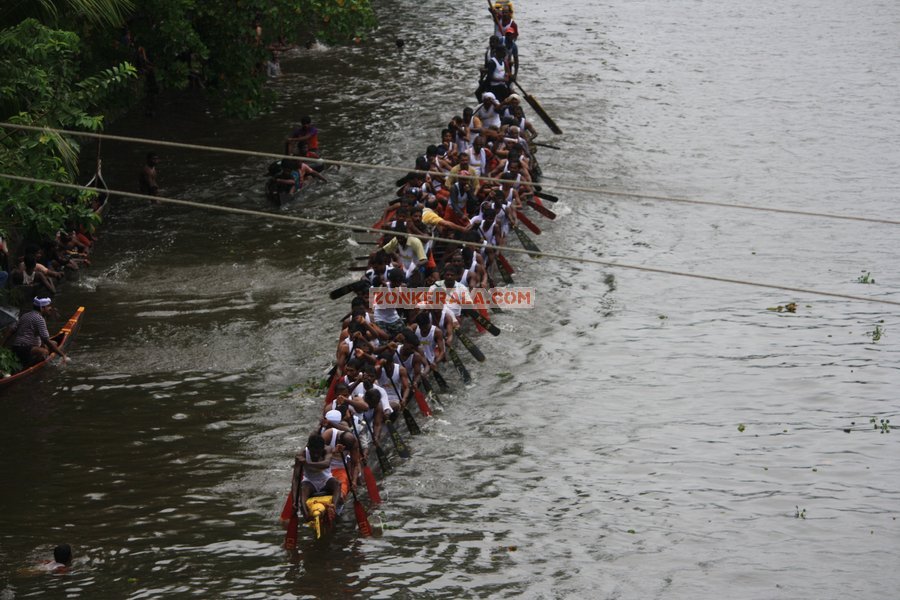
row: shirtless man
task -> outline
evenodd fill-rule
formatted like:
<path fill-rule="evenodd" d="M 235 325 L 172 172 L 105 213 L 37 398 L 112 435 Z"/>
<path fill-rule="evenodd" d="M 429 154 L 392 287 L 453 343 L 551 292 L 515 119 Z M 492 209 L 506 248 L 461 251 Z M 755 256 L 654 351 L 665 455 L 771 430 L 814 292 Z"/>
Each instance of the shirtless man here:
<path fill-rule="evenodd" d="M 147 154 L 146 163 L 142 169 L 139 176 L 139 185 L 140 193 L 147 195 L 154 196 L 158 195 L 157 168 L 159 160 L 157 153 L 151 152 Z"/>

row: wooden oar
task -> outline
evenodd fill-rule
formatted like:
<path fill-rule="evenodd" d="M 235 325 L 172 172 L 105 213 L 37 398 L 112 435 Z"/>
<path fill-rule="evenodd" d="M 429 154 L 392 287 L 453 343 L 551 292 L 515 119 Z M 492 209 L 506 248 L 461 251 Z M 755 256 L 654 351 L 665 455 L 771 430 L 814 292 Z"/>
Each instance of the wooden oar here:
<path fill-rule="evenodd" d="M 529 218 L 520 211 L 518 209 L 516 212 L 516 216 L 520 222 L 537 235 L 541 235 L 541 229 Z"/>
<path fill-rule="evenodd" d="M 544 147 L 557 150 L 561 150 L 561 147 L 543 142 L 532 141 L 530 142 L 536 146 L 543 147 Z"/>
<path fill-rule="evenodd" d="M 517 81 L 513 81 L 522 93 L 526 101 L 552 131 L 558 135 L 564 133 L 555 122 L 546 112 L 540 104 L 534 97 L 527 93 Z"/>
<path fill-rule="evenodd" d="M 532 258 L 537 258 L 537 256 L 541 251 L 539 247 L 535 243 L 525 232 L 518 227 L 512 227 L 520 242 Z"/>
<path fill-rule="evenodd" d="M 432 415 L 432 412 L 428 404 L 424 394 L 418 389 L 414 389 L 413 394 L 418 406 L 420 411 L 423 415 L 427 417 Z"/>
<path fill-rule="evenodd" d="M 387 476 L 392 473 L 393 469 L 391 463 L 378 442 L 375 437 L 374 431 L 371 424 L 366 420 L 367 427 L 371 436 L 376 450 L 376 454 L 382 473 Z"/>
<path fill-rule="evenodd" d="M 402 413 L 408 429 L 411 435 L 417 435 L 421 433 L 421 429 L 416 422 L 413 416 L 405 405 L 402 408 Z M 388 379 L 398 398 L 403 398 L 392 378 Z M 427 414 L 424 410 L 423 413 L 426 417 L 430 414 L 430 410 Z M 421 409 L 421 403 L 420 405 L 420 411 Z"/>
<path fill-rule="evenodd" d="M 457 331 L 456 334 L 460 341 L 478 362 L 484 362 L 486 358 L 482 351 L 478 347 L 466 334 L 461 331 Z"/>
<path fill-rule="evenodd" d="M 295 549 L 297 545 L 299 522 L 299 517 L 298 513 L 299 509 L 300 483 L 302 480 L 303 465 L 301 463 L 298 475 L 296 480 L 292 482 L 292 488 L 296 481 L 297 497 L 292 499 L 291 515 L 288 525 L 284 544 L 286 549 L 291 550 Z"/>
<path fill-rule="evenodd" d="M 552 220 L 556 218 L 556 213 L 544 206 L 534 201 L 534 200 L 529 199 L 525 202 L 537 212 L 547 218 Z"/>
<path fill-rule="evenodd" d="M 354 503 L 354 510 L 360 534 L 364 537 L 369 537 L 372 533 L 371 527 L 368 521 L 367 514 L 364 507 L 358 498 L 354 488 L 350 486 L 350 491 L 353 497 Z M 347 464 L 346 457 L 342 451 L 341 456 L 345 471 L 349 475 L 350 472 Z"/>
<path fill-rule="evenodd" d="M 335 300 L 347 294 L 356 290 L 358 286 L 366 282 L 358 280 L 349 283 L 344 285 L 336 289 L 331 291 L 329 294 L 330 299 Z"/>
<path fill-rule="evenodd" d="M 544 192 L 538 190 L 534 190 L 534 195 L 544 200 L 554 202 L 558 202 L 559 198 L 555 195 Z"/>
<path fill-rule="evenodd" d="M 430 371 L 438 385 L 441 387 L 442 391 L 446 392 L 450 389 L 445 378 L 435 369 L 433 369 Z M 425 383 L 428 383 L 426 378 Z"/>
<path fill-rule="evenodd" d="M 500 336 L 501 330 L 482 314 L 472 309 L 463 309 L 462 313 L 471 318 L 476 322 L 480 324 L 494 336 Z"/>
<path fill-rule="evenodd" d="M 442 401 L 426 377 L 424 377 L 420 380 L 422 385 L 425 390 L 434 400 L 443 405 Z"/>
<path fill-rule="evenodd" d="M 372 502 L 377 504 L 381 503 L 380 495 L 374 475 L 369 466 L 361 447 L 361 443 L 357 428 L 355 419 L 351 417 L 351 421 L 357 440 L 359 454 L 363 468 L 363 472 L 368 494 Z"/>
<path fill-rule="evenodd" d="M 370 268 L 369 267 L 368 265 L 352 265 L 348 267 L 349 272 L 350 271 L 366 271 Z"/>
<path fill-rule="evenodd" d="M 447 351 L 450 358 L 463 380 L 464 384 L 467 384 L 471 382 L 471 376 L 454 348 L 448 346 Z"/>
<path fill-rule="evenodd" d="M 512 276 L 513 271 L 512 266 L 504 256 L 500 252 L 496 252 L 496 264 L 504 283 L 509 284 L 514 283 Z"/>
<path fill-rule="evenodd" d="M 385 424 L 387 427 L 393 444 L 399 456 L 403 458 L 410 458 L 411 455 L 408 447 L 394 426 L 390 419 L 386 419 Z"/>

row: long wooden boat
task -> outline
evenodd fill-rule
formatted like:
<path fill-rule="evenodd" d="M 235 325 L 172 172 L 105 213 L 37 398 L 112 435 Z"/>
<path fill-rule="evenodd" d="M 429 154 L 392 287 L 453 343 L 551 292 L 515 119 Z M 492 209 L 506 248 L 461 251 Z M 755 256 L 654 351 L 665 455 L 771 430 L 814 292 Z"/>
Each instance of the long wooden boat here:
<path fill-rule="evenodd" d="M 311 519 L 304 524 L 313 530 L 317 539 L 334 527 L 340 516 L 335 514 L 332 496 L 325 494 L 309 498 L 307 506 Z M 285 538 L 285 547 L 290 550 L 296 548 L 298 526 L 302 520 L 294 509 L 293 497 L 289 491 L 281 513 L 281 519 L 287 526 L 288 533 Z M 365 509 L 353 492 L 353 498 L 345 498 L 344 508 L 352 502 L 361 536 L 372 535 Z M 425 391 L 434 399 L 438 397 L 426 378 L 422 378 L 422 391 L 413 389 L 421 415 L 426 416 L 432 414 L 425 399 Z M 409 458 L 409 451 L 389 420 L 384 423 L 389 432 L 394 446 L 401 457 Z M 363 459 L 362 466 L 371 501 L 377 504 L 381 501 L 370 469 Z M 486 310 L 468 312 L 476 324 L 480 324 L 494 335 L 499 334 L 499 330 L 491 324 Z M 388 475 L 392 469 L 389 461 L 381 448 L 381 444 L 374 445 L 382 475 Z M 330 297 L 335 300 L 353 291 L 364 280 L 359 280 L 347 284 L 331 292 Z M 448 345 L 447 349 L 465 384 L 471 379 L 452 347 Z M 536 148 L 531 147 L 531 183 L 535 185 L 542 175 L 534 152 Z M 332 369 L 329 375 L 328 393 L 325 398 L 327 405 L 333 398 L 335 384 L 342 374 Z M 545 208 L 536 196 L 528 205 L 550 219 L 556 215 Z M 402 416 L 408 417 L 407 426 L 411 435 L 419 434 L 419 428 L 405 407 Z M 503 256 L 497 251 L 497 269 L 504 268 L 508 278 L 513 269 Z M 484 360 L 483 353 L 469 341 L 465 346 L 477 360 Z M 512 9 L 512 2 L 508 0 L 498 0 L 491 5 L 498 10 L 505 8 Z M 382 229 L 393 216 L 387 213 L 374 225 L 374 229 Z M 270 176 L 273 182 L 277 175 L 275 168 L 280 172 L 281 166 L 279 161 L 270 167 Z M 431 262 L 438 262 L 439 244 L 435 244 Z M 442 390 L 448 385 L 440 376 Z M 463 331 L 458 329 L 459 339 L 463 337 Z M 536 185 L 531 189 L 538 191 L 541 187 Z M 272 193 L 272 200 L 276 201 L 276 194 Z M 398 181 L 397 185 L 402 185 L 403 181 Z M 382 236 L 378 244 L 385 240 Z M 484 267 L 490 269 L 493 264 Z M 386 231 L 386 238 L 391 234 Z"/>
<path fill-rule="evenodd" d="M 50 338 L 63 350 L 67 347 L 80 325 L 85 308 L 80 306 L 57 334 Z M 44 360 L 7 377 L 0 379 L 0 390 L 9 386 L 15 383 L 31 376 L 38 372 L 58 357 L 55 352 L 51 352 L 49 356 Z"/>

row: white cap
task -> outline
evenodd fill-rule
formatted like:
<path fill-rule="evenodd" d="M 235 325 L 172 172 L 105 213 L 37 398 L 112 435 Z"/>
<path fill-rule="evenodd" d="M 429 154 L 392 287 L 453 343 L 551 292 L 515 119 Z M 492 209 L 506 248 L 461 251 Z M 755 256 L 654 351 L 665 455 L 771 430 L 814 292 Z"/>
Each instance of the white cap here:
<path fill-rule="evenodd" d="M 486 92 L 482 94 L 482 102 L 483 102 L 489 99 L 493 102 L 497 102 L 497 98 L 496 97 L 493 93 L 489 92 Z"/>
<path fill-rule="evenodd" d="M 48 297 L 41 298 L 35 297 L 33 301 L 34 307 L 38 308 L 42 308 L 50 305 L 52 300 Z"/>
<path fill-rule="evenodd" d="M 325 415 L 326 420 L 332 423 L 339 423 L 342 419 L 342 415 L 340 411 L 336 410 L 329 410 Z"/>

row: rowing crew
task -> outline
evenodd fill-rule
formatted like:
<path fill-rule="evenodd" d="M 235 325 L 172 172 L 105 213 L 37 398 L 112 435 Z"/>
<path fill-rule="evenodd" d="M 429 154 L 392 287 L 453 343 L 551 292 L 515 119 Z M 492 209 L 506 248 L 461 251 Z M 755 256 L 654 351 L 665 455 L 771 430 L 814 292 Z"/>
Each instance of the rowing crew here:
<path fill-rule="evenodd" d="M 524 114 L 517 95 L 489 86 L 476 109 L 467 108 L 441 132 L 441 144 L 427 147 L 425 154 L 416 159 L 416 170 L 398 182 L 399 188 L 377 226 L 386 230 L 378 249 L 369 256 L 367 272 L 359 282 L 347 287 L 356 293 L 341 329 L 336 352 L 336 363 L 319 423 L 296 458 L 292 491 L 296 509 L 318 529 L 319 517 L 341 512 L 349 492 L 355 496 L 356 484 L 364 475 L 371 497 L 378 492 L 367 466 L 368 451 L 374 445 L 381 461 L 380 435 L 385 424 L 394 435 L 392 423 L 403 413 L 412 434 L 414 422 L 407 409 L 408 401 L 430 388 L 430 374 L 444 385 L 438 369 L 449 355 L 460 368 L 452 346 L 464 313 L 459 298 L 475 287 L 494 287 L 490 273 L 499 256 L 491 246 L 502 246 L 510 229 L 516 226 L 519 211 L 533 195 L 532 171 L 536 169 L 531 141 L 537 133 Z M 404 309 L 387 303 L 370 303 L 369 288 L 378 285 L 390 290 L 427 286 L 430 291 L 441 291 L 446 301 L 438 307 L 417 306 Z M 510 7 L 493 12 L 498 33 L 503 37 L 503 48 L 493 39 L 491 56 L 501 55 L 517 35 L 509 2 L 497 2 Z M 436 236 L 459 239 L 459 244 L 436 243 Z M 363 532 L 364 509 L 358 505 L 357 519 Z M 316 495 L 331 496 L 330 501 L 316 502 Z M 426 415 L 430 413 L 424 400 L 418 403 Z"/>

